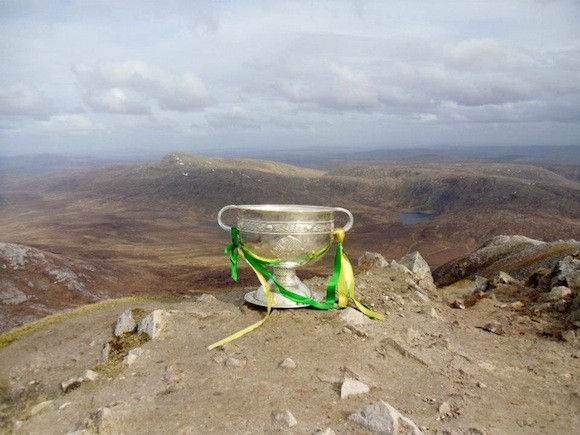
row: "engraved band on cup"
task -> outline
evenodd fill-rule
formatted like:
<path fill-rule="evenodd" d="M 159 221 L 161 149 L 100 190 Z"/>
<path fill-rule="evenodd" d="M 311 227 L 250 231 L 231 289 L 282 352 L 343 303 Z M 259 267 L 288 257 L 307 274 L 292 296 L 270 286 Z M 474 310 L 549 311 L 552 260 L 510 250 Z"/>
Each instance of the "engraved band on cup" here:
<path fill-rule="evenodd" d="M 327 234 L 332 232 L 334 228 L 334 221 L 316 222 L 273 222 L 261 221 L 241 220 L 239 223 L 239 229 L 244 232 L 264 234 Z"/>

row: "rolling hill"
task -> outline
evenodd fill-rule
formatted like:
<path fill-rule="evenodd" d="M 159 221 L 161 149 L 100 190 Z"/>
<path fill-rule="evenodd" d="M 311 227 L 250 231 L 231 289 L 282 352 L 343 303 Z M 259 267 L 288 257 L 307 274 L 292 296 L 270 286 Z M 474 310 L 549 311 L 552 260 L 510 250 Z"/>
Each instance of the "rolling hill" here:
<path fill-rule="evenodd" d="M 262 160 L 209 158 L 193 154 L 171 153 L 158 162 L 120 165 L 58 173 L 3 177 L 0 181 L 0 241 L 19 244 L 87 262 L 99 261 L 122 271 L 127 292 L 186 295 L 200 291 L 231 286 L 228 258 L 222 252 L 230 237 L 214 223 L 217 213 L 223 205 L 250 203 L 298 203 L 346 207 L 355 214 L 355 224 L 346 241 L 347 252 L 355 259 L 366 251 L 377 251 L 389 258 L 398 258 L 418 249 L 433 268 L 466 254 L 489 239 L 499 235 L 519 235 L 545 241 L 580 239 L 580 183 L 542 167 L 525 164 L 474 162 L 401 162 L 382 165 L 353 164 L 324 171 Z M 396 219 L 400 212 L 432 212 L 433 220 L 407 226 Z M 329 275 L 331 255 L 306 269 L 301 274 Z M 241 285 L 255 285 L 255 276 L 243 267 Z M 113 286 L 113 292 L 124 292 L 122 288 Z"/>

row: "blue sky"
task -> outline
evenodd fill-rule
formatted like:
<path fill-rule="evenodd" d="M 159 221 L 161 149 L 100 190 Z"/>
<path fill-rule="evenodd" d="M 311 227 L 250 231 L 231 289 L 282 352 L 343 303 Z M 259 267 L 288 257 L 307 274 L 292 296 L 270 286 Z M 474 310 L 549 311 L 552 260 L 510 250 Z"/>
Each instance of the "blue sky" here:
<path fill-rule="evenodd" d="M 169 151 L 228 151 L 315 148 L 344 149 L 452 145 L 580 145 L 580 2 L 573 0 L 454 0 L 312 1 L 60 0 L 0 0 L 0 155 L 45 152 L 105 154 L 140 152 L 159 155 Z"/>

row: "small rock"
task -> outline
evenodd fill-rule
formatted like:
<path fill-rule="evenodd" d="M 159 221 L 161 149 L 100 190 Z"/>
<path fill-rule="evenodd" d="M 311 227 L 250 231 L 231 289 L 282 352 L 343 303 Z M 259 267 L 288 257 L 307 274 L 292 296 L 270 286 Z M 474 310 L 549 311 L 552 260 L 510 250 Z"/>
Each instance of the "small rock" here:
<path fill-rule="evenodd" d="M 576 335 L 575 331 L 570 329 L 571 330 L 566 330 L 561 332 L 561 336 L 566 342 L 570 343 L 574 343 L 576 339 Z"/>
<path fill-rule="evenodd" d="M 277 412 L 273 412 L 272 414 L 272 418 L 275 422 L 284 424 L 288 427 L 293 427 L 297 425 L 298 423 L 297 421 L 290 411 L 286 410 L 287 411 Z"/>
<path fill-rule="evenodd" d="M 110 348 L 111 350 L 110 344 L 108 341 L 104 346 L 101 353 L 101 361 L 104 362 L 108 361 L 110 356 Z"/>
<path fill-rule="evenodd" d="M 439 317 L 436 309 L 432 306 L 425 306 L 421 311 L 422 313 L 427 315 L 432 318 L 435 319 Z"/>
<path fill-rule="evenodd" d="M 33 416 L 40 413 L 53 404 L 53 400 L 48 400 L 39 403 L 32 408 L 30 412 L 30 416 Z"/>
<path fill-rule="evenodd" d="M 83 380 L 88 381 L 96 381 L 99 376 L 98 373 L 92 370 L 86 370 L 83 376 Z"/>
<path fill-rule="evenodd" d="M 247 362 L 245 359 L 240 359 L 232 357 L 228 357 L 225 362 L 225 366 L 230 367 L 237 368 L 241 368 L 246 366 Z"/>
<path fill-rule="evenodd" d="M 141 354 L 143 354 L 144 350 L 143 349 L 138 347 L 130 350 L 127 355 L 124 359 L 123 362 L 129 366 L 133 364 Z"/>
<path fill-rule="evenodd" d="M 444 402 L 439 406 L 438 410 L 440 415 L 443 416 L 450 415 L 451 413 L 451 407 L 449 403 L 448 402 Z"/>
<path fill-rule="evenodd" d="M 389 404 L 381 400 L 365 407 L 364 409 L 349 416 L 348 419 L 367 428 L 375 433 L 395 435 L 422 435 L 423 433 L 411 420 L 405 417 Z"/>
<path fill-rule="evenodd" d="M 358 260 L 358 266 L 364 269 L 369 269 L 373 267 L 386 268 L 389 264 L 381 254 L 366 251 Z"/>
<path fill-rule="evenodd" d="M 482 382 L 477 382 L 476 385 L 478 388 L 482 388 L 483 389 L 487 388 L 487 385 Z"/>
<path fill-rule="evenodd" d="M 201 294 L 197 299 L 198 302 L 207 303 L 212 303 L 218 301 L 218 300 L 215 296 L 208 294 Z"/>
<path fill-rule="evenodd" d="M 497 320 L 493 320 L 488 322 L 480 329 L 499 335 L 504 335 L 505 331 L 502 324 L 498 321 Z"/>
<path fill-rule="evenodd" d="M 92 417 L 96 424 L 98 433 L 117 433 L 116 427 L 116 420 L 111 409 L 107 407 L 103 407 Z"/>
<path fill-rule="evenodd" d="M 151 339 L 155 339 L 159 337 L 164 326 L 166 321 L 167 313 L 165 310 L 158 309 L 160 310 L 154 310 L 139 323 L 138 332 L 139 334 L 146 333 Z"/>
<path fill-rule="evenodd" d="M 520 282 L 508 274 L 502 271 L 500 271 L 497 279 L 499 283 L 511 285 L 515 285 L 520 284 Z"/>
<path fill-rule="evenodd" d="M 569 288 L 565 286 L 556 286 L 558 287 L 553 287 L 549 293 L 549 300 L 553 301 L 562 299 L 567 298 L 567 297 L 572 295 L 572 290 Z"/>
<path fill-rule="evenodd" d="M 341 320 L 350 325 L 363 325 L 366 321 L 366 316 L 359 311 L 351 307 L 348 307 L 341 311 L 339 316 Z"/>
<path fill-rule="evenodd" d="M 175 365 L 171 365 L 169 366 L 168 366 L 166 371 L 164 375 L 164 380 L 171 384 L 175 384 L 180 382 L 182 379 L 182 373 L 180 369 L 178 369 Z"/>
<path fill-rule="evenodd" d="M 485 292 L 492 287 L 489 279 L 486 278 L 478 275 L 475 275 L 475 281 L 476 291 L 481 291 Z"/>
<path fill-rule="evenodd" d="M 65 402 L 59 406 L 58 409 L 58 410 L 62 410 L 69 406 L 70 404 L 71 406 L 71 402 Z"/>
<path fill-rule="evenodd" d="M 290 358 L 288 357 L 281 362 L 279 366 L 282 368 L 284 368 L 293 369 L 297 367 L 296 363 Z"/>
<path fill-rule="evenodd" d="M 406 333 L 406 340 L 409 344 L 410 343 L 421 336 L 420 332 L 412 328 L 407 328 Z"/>
<path fill-rule="evenodd" d="M 465 309 L 465 305 L 463 301 L 459 299 L 455 299 L 450 305 L 451 308 L 459 309 L 463 310 Z"/>
<path fill-rule="evenodd" d="M 399 263 L 407 268 L 421 279 L 430 278 L 432 282 L 432 277 L 431 270 L 427 262 L 423 258 L 418 251 L 409 254 L 400 259 Z"/>
<path fill-rule="evenodd" d="M 79 377 L 73 377 L 61 382 L 61 387 L 64 393 L 67 393 L 77 388 L 82 384 L 83 380 L 83 378 Z"/>
<path fill-rule="evenodd" d="M 327 429 L 317 431 L 316 434 L 317 435 L 336 435 L 335 431 L 330 428 L 325 428 Z"/>
<path fill-rule="evenodd" d="M 525 309 L 525 305 L 524 303 L 520 301 L 516 301 L 511 304 L 512 309 L 515 311 L 521 311 Z"/>
<path fill-rule="evenodd" d="M 343 330 L 344 332 L 353 334 L 364 339 L 368 338 L 369 336 L 367 332 L 357 326 L 353 325 L 347 325 Z"/>
<path fill-rule="evenodd" d="M 120 336 L 126 333 L 134 332 L 137 326 L 132 314 L 132 309 L 128 309 L 122 313 L 118 319 L 115 327 L 114 334 L 116 336 Z"/>
<path fill-rule="evenodd" d="M 350 396 L 364 394 L 369 392 L 370 388 L 364 383 L 354 379 L 346 379 L 343 383 L 341 387 L 341 399 L 345 399 Z"/>

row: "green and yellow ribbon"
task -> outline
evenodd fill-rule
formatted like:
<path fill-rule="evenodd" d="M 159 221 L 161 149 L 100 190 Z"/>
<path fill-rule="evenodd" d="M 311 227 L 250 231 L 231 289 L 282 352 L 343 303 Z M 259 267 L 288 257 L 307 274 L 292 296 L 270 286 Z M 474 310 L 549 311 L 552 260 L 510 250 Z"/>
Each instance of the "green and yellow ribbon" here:
<path fill-rule="evenodd" d="M 353 268 L 344 250 L 343 244 L 345 237 L 345 232 L 343 228 L 336 228 L 333 233 L 337 246 L 335 256 L 333 273 L 328 284 L 325 301 L 319 301 L 295 293 L 283 287 L 276 279 L 274 275 L 266 266 L 274 266 L 282 262 L 278 260 L 274 261 L 265 259 L 257 256 L 243 246 L 238 227 L 231 227 L 232 243 L 224 249 L 224 253 L 230 254 L 231 274 L 233 280 L 238 281 L 238 263 L 240 255 L 245 259 L 255 273 L 264 288 L 267 300 L 267 312 L 265 318 L 209 346 L 207 350 L 212 350 L 236 339 L 248 333 L 262 325 L 270 316 L 274 298 L 271 292 L 268 280 L 272 281 L 283 296 L 295 302 L 308 305 L 318 309 L 328 310 L 333 309 L 341 309 L 347 306 L 350 298 L 359 310 L 372 319 L 381 320 L 385 319 L 383 314 L 375 312 L 358 301 L 355 296 L 354 289 L 355 284 Z M 325 253 L 328 247 L 321 251 L 313 254 L 313 258 L 318 257 Z"/>

